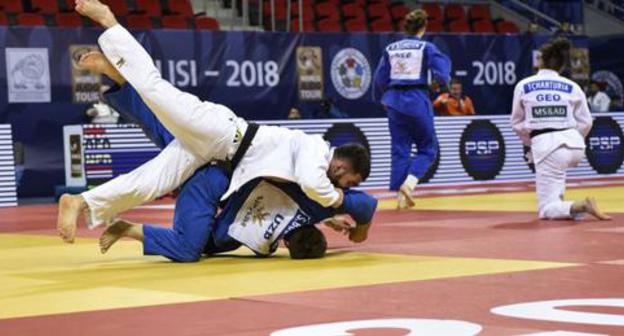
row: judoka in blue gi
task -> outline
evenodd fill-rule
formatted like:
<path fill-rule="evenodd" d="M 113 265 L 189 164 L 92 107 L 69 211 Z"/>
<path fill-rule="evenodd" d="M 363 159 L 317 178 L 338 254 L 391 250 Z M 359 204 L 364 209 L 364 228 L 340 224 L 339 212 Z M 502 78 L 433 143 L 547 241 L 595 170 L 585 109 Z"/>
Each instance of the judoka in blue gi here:
<path fill-rule="evenodd" d="M 141 225 L 119 219 L 104 232 L 100 239 L 100 245 L 103 253 L 121 237 L 128 237 L 143 241 L 144 255 L 160 255 L 179 262 L 191 262 L 199 260 L 202 254 L 212 254 L 234 250 L 244 244 L 258 255 L 267 256 L 275 251 L 281 238 L 285 238 L 292 258 L 303 258 L 322 257 L 326 247 L 324 236 L 314 225 L 328 219 L 335 225 L 341 226 L 339 214 L 349 214 L 356 223 L 356 227 L 349 230 L 351 240 L 357 242 L 364 240 L 377 205 L 376 199 L 360 191 L 346 190 L 342 206 L 338 208 L 324 207 L 307 197 L 296 183 L 275 181 L 263 178 L 254 179 L 246 184 L 220 205 L 220 199 L 226 192 L 230 183 L 229 172 L 219 165 L 211 164 L 198 169 L 183 185 L 177 197 L 172 228 L 148 224 Z M 140 125 L 148 137 L 160 148 L 166 147 L 174 138 L 163 126 L 144 103 L 130 84 L 124 84 L 104 94 L 110 105 L 124 117 Z M 221 206 L 221 212 L 216 214 Z"/>
<path fill-rule="evenodd" d="M 391 148 L 392 161 L 390 190 L 398 191 L 398 209 L 404 209 L 415 205 L 411 194 L 418 182 L 426 173 L 438 154 L 438 145 L 434 127 L 432 105 L 428 95 L 428 71 L 430 71 L 435 79 L 443 85 L 449 82 L 451 63 L 449 58 L 438 50 L 435 45 L 421 39 L 426 30 L 427 14 L 421 10 L 416 10 L 406 15 L 404 28 L 407 35 L 404 39 L 390 44 L 386 48 L 374 75 L 374 96 L 385 108 L 387 112 L 392 143 Z M 412 144 L 416 144 L 417 154 L 411 158 Z"/>

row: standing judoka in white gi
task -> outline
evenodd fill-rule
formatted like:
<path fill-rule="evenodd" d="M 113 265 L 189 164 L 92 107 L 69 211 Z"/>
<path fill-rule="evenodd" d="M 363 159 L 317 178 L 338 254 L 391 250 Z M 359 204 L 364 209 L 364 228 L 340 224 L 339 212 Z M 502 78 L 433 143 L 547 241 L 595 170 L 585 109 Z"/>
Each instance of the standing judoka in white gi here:
<path fill-rule="evenodd" d="M 541 47 L 541 68 L 537 74 L 521 80 L 515 87 L 511 121 L 512 127 L 521 139 L 524 145 L 532 147 L 529 156 L 535 164 L 539 219 L 577 219 L 584 213 L 588 213 L 603 221 L 611 218 L 601 212 L 593 198 L 575 201 L 564 201 L 563 197 L 565 190 L 566 169 L 576 166 L 584 157 L 585 147 L 584 139 L 591 129 L 592 121 L 586 97 L 582 89 L 574 82 L 558 74 L 567 66 L 569 58 L 570 42 L 564 38 L 557 38 Z"/>
<path fill-rule="evenodd" d="M 99 44 L 105 55 L 123 77 L 133 86 L 160 121 L 176 138 L 158 156 L 132 172 L 121 176 L 99 187 L 79 195 L 63 195 L 60 200 L 57 228 L 62 238 L 67 242 L 73 242 L 79 215 L 84 211 L 88 212 L 87 220 L 92 227 L 109 222 L 119 213 L 172 191 L 190 177 L 197 168 L 213 160 L 232 161 L 248 130 L 255 128 L 223 105 L 200 101 L 196 96 L 181 91 L 162 78 L 150 56 L 125 28 L 119 25 L 109 7 L 96 0 L 76 0 L 76 11 L 99 23 L 107 29 L 99 38 Z M 269 177 L 298 183 L 308 197 L 324 206 L 338 207 L 342 204 L 344 195 L 340 188 L 354 187 L 367 178 L 370 171 L 370 160 L 366 149 L 359 145 L 343 145 L 332 151 L 322 137 L 308 135 L 302 132 L 279 127 L 259 126 L 251 143 L 233 172 L 230 187 L 223 197 L 225 199 L 247 182 L 258 177 Z"/>

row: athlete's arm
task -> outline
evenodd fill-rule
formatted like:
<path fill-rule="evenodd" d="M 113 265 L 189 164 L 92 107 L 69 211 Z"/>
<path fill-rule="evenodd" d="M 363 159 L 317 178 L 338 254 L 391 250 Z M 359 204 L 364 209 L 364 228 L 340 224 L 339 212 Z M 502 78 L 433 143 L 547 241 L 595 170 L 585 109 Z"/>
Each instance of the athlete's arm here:
<path fill-rule="evenodd" d="M 328 178 L 327 173 L 329 162 L 327 158 L 329 155 L 329 147 L 320 137 L 313 136 L 303 134 L 297 138 L 293 148 L 294 154 L 295 176 L 299 185 L 305 194 L 311 199 L 324 207 L 339 207 L 342 203 L 342 190 L 337 189 Z"/>
<path fill-rule="evenodd" d="M 521 99 L 522 95 L 522 87 L 519 83 L 514 90 L 513 106 L 512 106 L 511 123 L 512 127 L 515 132 L 520 138 L 524 145 L 529 146 L 531 145 L 530 139 L 529 132 L 524 126 L 525 116 L 525 112 L 522 103 Z"/>
<path fill-rule="evenodd" d="M 374 100 L 378 102 L 380 101 L 385 91 L 389 81 L 390 75 L 390 67 L 385 50 L 382 57 L 380 60 L 377 68 L 374 75 L 373 96 Z"/>
<path fill-rule="evenodd" d="M 578 101 L 574 110 L 574 116 L 577 122 L 577 126 L 576 128 L 585 138 L 590 131 L 593 123 L 586 96 L 580 87 L 575 86 L 574 91 L 575 89 L 576 93 L 581 99 Z"/>
<path fill-rule="evenodd" d="M 447 86 L 450 80 L 451 63 L 450 59 L 444 54 L 433 44 L 429 43 L 426 48 L 426 52 L 428 53 L 429 67 L 431 70 L 434 78 L 439 82 L 441 86 Z"/>

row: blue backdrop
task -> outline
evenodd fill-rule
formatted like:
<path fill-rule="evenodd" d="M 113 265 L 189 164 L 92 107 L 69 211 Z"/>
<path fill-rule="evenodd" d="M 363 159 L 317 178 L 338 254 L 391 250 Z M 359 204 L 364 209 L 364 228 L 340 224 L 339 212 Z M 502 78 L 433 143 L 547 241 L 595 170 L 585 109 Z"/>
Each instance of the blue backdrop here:
<path fill-rule="evenodd" d="M 352 118 L 383 117 L 384 113 L 372 100 L 371 87 L 366 85 L 375 69 L 384 46 L 402 36 L 398 34 L 304 34 L 282 33 L 171 31 L 162 30 L 137 33 L 138 37 L 157 61 L 166 79 L 203 99 L 227 105 L 242 117 L 259 120 L 284 119 L 291 107 L 298 107 L 305 117 L 319 116 L 321 101 L 300 101 L 299 96 L 297 52 L 298 47 L 319 47 L 322 58 L 321 72 L 324 98 L 335 100 L 335 107 Z M 0 31 L 0 46 L 7 48 L 45 48 L 48 53 L 51 102 L 35 103 L 9 103 L 9 94 L 7 60 L 8 51 L 0 54 L 0 122 L 13 124 L 14 139 L 24 144 L 24 177 L 20 180 L 19 195 L 51 194 L 53 184 L 63 184 L 62 125 L 87 123 L 84 113 L 89 105 L 72 103 L 72 68 L 70 60 L 70 46 L 80 44 L 96 44 L 100 29 L 68 29 L 43 27 L 31 28 L 2 27 Z M 426 36 L 452 58 L 454 75 L 464 82 L 464 92 L 473 99 L 478 114 L 509 114 L 513 86 L 519 80 L 532 73 L 532 52 L 547 38 L 531 35 L 442 35 Z M 358 99 L 347 99 L 340 92 L 350 85 L 348 89 L 362 91 Z M 341 73 L 341 65 L 352 66 L 351 60 L 363 72 Z M 363 56 L 341 57 L 344 48 L 355 48 Z M 579 38 L 576 45 L 585 46 L 588 41 Z"/>

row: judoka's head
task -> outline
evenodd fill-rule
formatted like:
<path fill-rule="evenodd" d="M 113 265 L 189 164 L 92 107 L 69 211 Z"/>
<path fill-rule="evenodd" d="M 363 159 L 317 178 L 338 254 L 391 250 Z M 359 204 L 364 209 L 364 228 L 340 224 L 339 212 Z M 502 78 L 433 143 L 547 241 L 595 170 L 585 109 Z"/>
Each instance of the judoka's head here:
<path fill-rule="evenodd" d="M 306 225 L 292 231 L 284 237 L 284 242 L 288 249 L 291 259 L 315 259 L 324 257 L 327 247 L 327 242 L 323 233 L 319 229 L 312 225 Z"/>
<path fill-rule="evenodd" d="M 358 185 L 367 178 L 370 172 L 370 157 L 367 149 L 362 145 L 358 143 L 350 143 L 336 147 L 327 173 L 330 180 L 336 187 L 343 188 L 350 188 Z"/>
<path fill-rule="evenodd" d="M 413 11 L 406 15 L 404 22 L 404 30 L 407 35 L 416 36 L 421 36 L 425 34 L 428 19 L 428 15 L 423 9 L 419 9 Z"/>
<path fill-rule="evenodd" d="M 541 67 L 544 69 L 554 70 L 561 73 L 569 66 L 571 43 L 567 38 L 562 37 L 558 37 L 540 47 L 541 59 Z"/>

